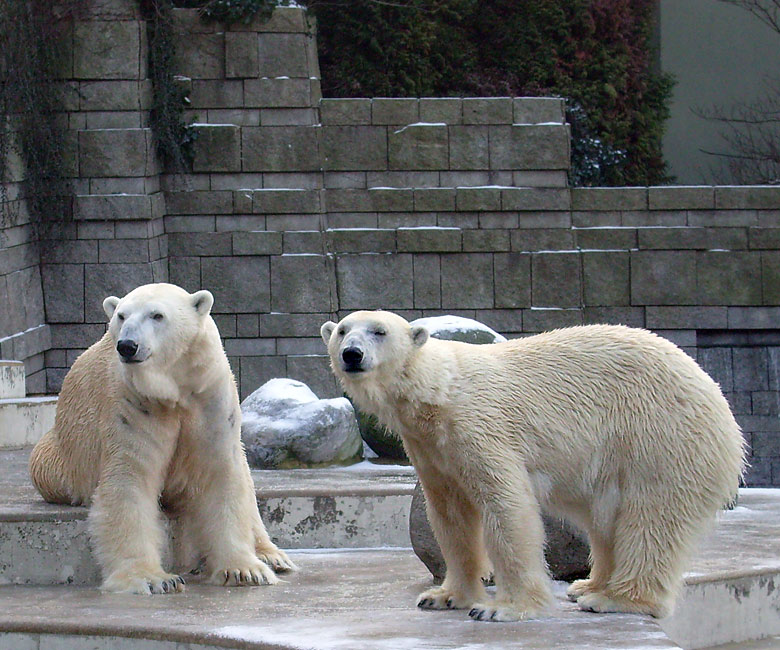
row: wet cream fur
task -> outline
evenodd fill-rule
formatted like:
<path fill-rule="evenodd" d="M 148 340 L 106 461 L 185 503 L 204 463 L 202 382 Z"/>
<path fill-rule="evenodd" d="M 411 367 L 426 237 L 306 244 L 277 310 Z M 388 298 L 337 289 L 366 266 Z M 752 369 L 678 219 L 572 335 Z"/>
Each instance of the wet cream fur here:
<path fill-rule="evenodd" d="M 734 498 L 744 466 L 743 437 L 718 386 L 691 358 L 667 340 L 640 329 L 603 325 L 573 327 L 488 346 L 436 340 L 393 313 L 362 311 L 321 326 L 335 375 L 358 405 L 401 436 L 424 489 L 430 522 L 446 560 L 447 574 L 442 585 L 421 593 L 417 605 L 430 609 L 468 608 L 473 619 L 508 621 L 540 615 L 552 599 L 543 553 L 544 537 L 540 509 L 565 517 L 584 529 L 590 538 L 592 567 L 589 579 L 574 582 L 567 593 L 584 610 L 603 612 L 636 612 L 661 617 L 670 613 L 684 567 L 697 538 L 722 506 Z M 341 354 L 348 346 L 365 352 L 363 372 L 349 372 Z M 488 598 L 480 579 L 492 564 L 497 589 L 495 598 Z"/>
<path fill-rule="evenodd" d="M 209 581 L 219 584 L 270 584 L 279 581 L 273 570 L 290 570 L 294 565 L 270 540 L 258 512 L 253 482 L 240 439 L 241 416 L 236 385 L 210 312 L 214 297 L 207 290 L 190 294 L 171 284 L 142 285 L 123 298 L 107 297 L 103 307 L 110 321 L 106 335 L 77 358 L 62 385 L 54 426 L 35 447 L 29 461 L 32 480 L 47 502 L 90 505 L 89 522 L 92 544 L 103 573 L 103 589 L 111 592 L 158 593 L 183 590 L 183 580 L 161 568 L 164 533 L 159 505 L 160 501 L 177 521 L 176 565 L 180 570 L 193 568 L 204 558 Z M 138 341 L 140 363 L 123 363 L 116 349 L 117 340 L 130 337 Z"/>

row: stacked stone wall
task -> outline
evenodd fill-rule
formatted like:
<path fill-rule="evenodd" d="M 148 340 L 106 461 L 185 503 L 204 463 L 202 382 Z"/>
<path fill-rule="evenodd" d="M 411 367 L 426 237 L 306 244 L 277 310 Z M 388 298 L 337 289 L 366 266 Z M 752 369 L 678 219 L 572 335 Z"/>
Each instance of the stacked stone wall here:
<path fill-rule="evenodd" d="M 279 8 L 270 22 L 231 27 L 202 23 L 192 10 L 177 10 L 178 68 L 190 101 L 187 116 L 198 128 L 192 174 L 161 174 L 148 124 L 151 93 L 145 62 L 145 29 L 131 2 L 110 1 L 114 13 L 100 13 L 75 29 L 68 112 L 76 193 L 72 220 L 58 240 L 45 243 L 38 258 L 23 215 L 0 231 L 0 299 L 6 291 L 15 311 L 0 312 L 1 355 L 23 358 L 43 391 L 56 392 L 75 357 L 106 331 L 100 302 L 108 294 L 121 295 L 143 282 L 170 280 L 192 291 L 207 287 L 216 297 L 214 312 L 243 397 L 271 377 L 286 376 L 305 381 L 322 397 L 338 394 L 318 332 L 321 322 L 361 308 L 390 308 L 410 318 L 447 313 L 475 318 L 511 337 L 582 323 L 613 322 L 653 329 L 682 346 L 721 384 L 751 444 L 751 485 L 780 485 L 780 187 L 568 188 L 569 136 L 561 99 L 525 98 L 321 99 L 313 29 L 300 9 Z M 15 348 L 9 340 L 34 341 L 38 347 Z"/>

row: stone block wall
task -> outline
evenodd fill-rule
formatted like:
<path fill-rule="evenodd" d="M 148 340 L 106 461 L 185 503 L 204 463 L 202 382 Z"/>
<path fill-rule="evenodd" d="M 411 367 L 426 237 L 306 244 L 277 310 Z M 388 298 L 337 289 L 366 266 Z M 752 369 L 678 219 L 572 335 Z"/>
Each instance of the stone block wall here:
<path fill-rule="evenodd" d="M 0 314 L 0 353 L 25 359 L 39 389 L 55 392 L 76 356 L 105 332 L 102 299 L 150 281 L 172 281 L 192 291 L 207 287 L 216 297 L 214 312 L 243 397 L 271 377 L 286 376 L 305 381 L 322 397 L 338 394 L 319 335 L 320 323 L 358 308 L 390 308 L 410 318 L 447 313 L 475 318 L 511 337 L 582 323 L 611 322 L 649 328 L 673 340 L 695 358 L 723 387 L 751 445 L 750 485 L 780 485 L 780 276 L 780 187 L 569 188 L 569 137 L 561 99 L 517 98 L 321 99 L 313 29 L 300 9 L 279 7 L 270 23 L 225 27 L 200 22 L 192 10 L 177 10 L 178 66 L 191 103 L 188 115 L 199 131 L 191 175 L 162 174 L 148 127 L 150 88 L 146 73 L 143 24 L 129 0 L 105 0 L 115 13 L 100 13 L 75 30 L 68 112 L 75 184 L 74 217 L 57 241 L 44 243 L 39 257 L 32 245 L 22 203 L 17 221 L 0 229 L 0 299 L 5 291 L 14 309 Z"/>

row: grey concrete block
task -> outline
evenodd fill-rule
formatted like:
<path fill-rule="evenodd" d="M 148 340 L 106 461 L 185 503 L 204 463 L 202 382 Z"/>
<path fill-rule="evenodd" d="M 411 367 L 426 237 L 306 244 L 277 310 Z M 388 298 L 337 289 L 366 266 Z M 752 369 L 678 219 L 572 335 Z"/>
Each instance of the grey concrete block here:
<path fill-rule="evenodd" d="M 150 176 L 159 172 L 159 165 L 153 145 L 151 131 L 144 128 L 137 129 L 101 129 L 81 131 L 78 134 L 78 145 L 79 149 L 78 162 L 80 175 L 86 177 L 115 177 Z"/>
<path fill-rule="evenodd" d="M 240 398 L 244 399 L 267 381 L 273 378 L 287 376 L 287 366 L 286 361 L 283 357 L 275 356 L 251 356 L 238 359 L 239 390 Z"/>
<path fill-rule="evenodd" d="M 80 264 L 46 264 L 41 267 L 43 297 L 45 304 L 46 322 L 51 323 L 84 323 L 84 266 Z"/>
<path fill-rule="evenodd" d="M 302 356 L 292 355 L 287 357 L 287 377 L 301 381 L 308 385 L 316 395 L 322 399 L 342 396 L 343 392 L 330 369 L 329 360 L 326 355 L 318 356 L 310 355 Z"/>
<path fill-rule="evenodd" d="M 305 126 L 313 126 L 318 124 L 318 120 L 316 110 L 309 107 L 305 108 L 301 107 L 285 108 L 262 108 L 259 112 L 260 117 L 259 122 L 262 126 L 292 126 L 296 125 Z"/>
<path fill-rule="evenodd" d="M 202 257 L 206 256 L 229 255 L 233 252 L 232 248 L 233 238 L 231 233 L 227 232 L 218 233 L 214 232 L 196 232 L 192 233 L 172 233 L 168 235 L 169 255 L 177 257 L 198 256 Z"/>
<path fill-rule="evenodd" d="M 74 218 L 78 220 L 95 220 L 99 221 L 120 220 L 147 220 L 152 218 L 152 209 L 150 197 L 146 195 L 111 194 L 109 195 L 83 195 L 74 197 Z"/>
<path fill-rule="evenodd" d="M 457 252 L 462 250 L 461 230 L 457 228 L 437 228 L 398 228 L 397 233 L 397 244 L 399 252 L 417 252 L 422 253 L 445 252 Z"/>
<path fill-rule="evenodd" d="M 509 126 L 490 126 L 490 161 L 491 169 L 523 170 L 541 170 L 568 169 L 570 165 L 569 156 L 569 134 L 567 128 L 562 125 L 513 125 Z"/>
<path fill-rule="evenodd" d="M 537 253 L 532 256 L 532 304 L 536 307 L 554 307 L 563 308 L 580 306 L 582 302 L 581 289 L 581 262 L 579 253 Z"/>
<path fill-rule="evenodd" d="M 152 95 L 151 80 L 117 80 L 83 81 L 78 84 L 77 94 L 79 102 L 78 108 L 82 111 L 130 111 L 147 110 L 151 107 Z"/>
<path fill-rule="evenodd" d="M 459 211 L 497 211 L 501 210 L 501 190 L 498 188 L 484 187 L 458 187 L 456 190 L 456 206 Z"/>
<path fill-rule="evenodd" d="M 646 320 L 648 329 L 727 329 L 728 324 L 726 307 L 707 306 L 670 307 L 648 306 L 646 310 Z"/>
<path fill-rule="evenodd" d="M 170 282 L 179 286 L 190 292 L 198 291 L 201 287 L 200 274 L 200 257 L 176 257 L 174 256 L 169 258 L 168 265 Z"/>
<path fill-rule="evenodd" d="M 334 229 L 329 232 L 330 238 L 329 250 L 338 253 L 373 253 L 396 252 L 396 231 L 391 229 Z"/>
<path fill-rule="evenodd" d="M 780 186 L 717 186 L 715 190 L 715 207 L 722 210 L 737 210 L 770 209 L 775 210 L 780 209 Z"/>
<path fill-rule="evenodd" d="M 736 347 L 732 349 L 734 390 L 767 391 L 769 384 L 769 371 L 767 349 L 763 347 Z"/>
<path fill-rule="evenodd" d="M 728 306 L 727 311 L 728 328 L 732 329 L 749 330 L 761 329 L 772 330 L 776 330 L 778 322 L 780 322 L 780 307 L 776 306 L 764 307 L 744 307 Z"/>
<path fill-rule="evenodd" d="M 321 138 L 322 166 L 327 171 L 337 171 L 358 170 L 363 171 L 387 169 L 387 135 L 385 127 L 373 126 L 332 126 L 322 128 Z"/>
<path fill-rule="evenodd" d="M 242 129 L 243 171 L 315 171 L 320 169 L 317 141 L 317 133 L 313 127 L 263 127 L 255 128 L 247 127 Z"/>
<path fill-rule="evenodd" d="M 510 235 L 509 230 L 493 229 L 491 230 L 465 230 L 462 234 L 462 244 L 464 252 L 506 252 L 510 250 Z"/>
<path fill-rule="evenodd" d="M 670 210 L 660 211 L 638 210 L 621 211 L 618 215 L 607 213 L 601 213 L 610 216 L 611 219 L 617 218 L 623 226 L 638 227 L 678 227 L 688 225 L 688 212 L 684 210 Z"/>
<path fill-rule="evenodd" d="M 755 391 L 751 393 L 752 401 L 752 414 L 762 416 L 774 416 L 776 417 L 780 415 L 780 399 L 776 391 Z"/>
<path fill-rule="evenodd" d="M 565 123 L 565 118 L 564 114 L 565 104 L 564 99 L 558 98 L 533 97 L 519 97 L 513 99 L 513 122 L 516 124 Z"/>
<path fill-rule="evenodd" d="M 372 201 L 368 190 L 356 189 L 329 189 L 325 195 L 325 201 L 329 218 L 335 213 L 344 212 L 374 212 Z M 336 226 L 339 227 L 349 227 L 347 226 Z"/>
<path fill-rule="evenodd" d="M 414 210 L 414 195 L 412 189 L 392 188 L 369 188 L 368 193 L 372 209 L 378 212 L 409 212 Z"/>
<path fill-rule="evenodd" d="M 446 169 L 448 165 L 448 155 L 449 147 L 447 126 L 443 125 L 419 124 L 412 124 L 397 130 L 390 130 L 388 134 L 388 151 L 389 169 L 398 170 L 421 170 Z"/>
<path fill-rule="evenodd" d="M 749 246 L 752 249 L 767 249 L 780 250 L 780 228 L 748 228 Z"/>
<path fill-rule="evenodd" d="M 523 324 L 524 332 L 533 333 L 548 331 L 554 329 L 576 326 L 583 324 L 583 310 L 576 308 L 540 308 L 535 307 L 523 310 Z"/>
<path fill-rule="evenodd" d="M 319 106 L 322 126 L 343 125 L 367 125 L 371 124 L 371 114 L 372 102 L 370 98 L 329 99 L 321 99 Z"/>
<path fill-rule="evenodd" d="M 337 258 L 337 274 L 339 293 L 339 308 L 345 310 L 370 309 L 409 309 L 413 307 L 413 277 L 412 256 L 407 254 L 392 255 L 376 254 L 361 254 L 359 255 L 342 255 Z"/>
<path fill-rule="evenodd" d="M 461 123 L 463 115 L 462 110 L 462 100 L 459 98 L 420 98 L 419 103 L 419 117 L 422 122 L 435 123 L 445 123 L 451 125 Z"/>
<path fill-rule="evenodd" d="M 414 210 L 422 212 L 439 211 L 454 211 L 456 203 L 456 192 L 454 188 L 428 188 L 420 189 L 416 188 L 413 190 L 414 200 Z"/>
<path fill-rule="evenodd" d="M 568 182 L 567 173 L 563 170 L 543 170 L 539 171 L 531 170 L 513 171 L 511 185 L 521 187 L 568 187 Z"/>
<path fill-rule="evenodd" d="M 197 138 L 194 142 L 193 149 L 194 153 L 193 166 L 193 172 L 236 172 L 241 170 L 241 140 L 240 127 L 233 125 L 221 124 L 217 125 L 199 124 L 197 128 Z"/>
<path fill-rule="evenodd" d="M 645 328 L 645 311 L 643 307 L 608 306 L 594 307 L 586 306 L 583 311 L 583 324 L 598 324 L 602 323 L 611 324 L 620 324 L 632 327 Z"/>
<path fill-rule="evenodd" d="M 711 348 L 700 348 L 698 352 L 697 359 L 703 370 L 714 380 L 718 383 L 722 391 L 729 392 L 735 390 L 732 360 L 732 348 L 726 347 L 713 347 Z"/>
<path fill-rule="evenodd" d="M 210 79 L 225 79 L 225 37 L 224 33 L 214 32 L 216 33 L 200 33 L 178 34 L 174 40 L 175 66 L 177 73 L 195 80 Z"/>
<path fill-rule="evenodd" d="M 701 228 L 697 227 L 685 228 L 639 228 L 638 233 L 638 244 L 640 248 L 649 249 L 696 249 L 700 250 L 719 249 L 731 250 L 747 248 L 747 238 L 746 231 L 741 228 Z"/>
<path fill-rule="evenodd" d="M 513 308 L 528 307 L 532 304 L 531 299 L 531 254 L 514 253 L 495 253 L 494 262 L 495 308 Z"/>
<path fill-rule="evenodd" d="M 75 240 L 61 240 L 59 241 L 51 241 L 45 243 L 42 253 L 42 259 L 45 263 L 56 264 L 94 263 L 98 261 L 98 242 L 94 240 L 87 241 Z"/>
<path fill-rule="evenodd" d="M 700 305 L 762 305 L 761 266 L 760 254 L 756 252 L 702 252 L 697 252 L 696 263 L 696 278 Z"/>
<path fill-rule="evenodd" d="M 441 269 L 440 256 L 436 254 L 416 254 L 413 260 L 413 281 L 414 307 L 418 309 L 437 309 L 441 307 Z"/>
<path fill-rule="evenodd" d="M 630 268 L 628 252 L 588 252 L 582 254 L 583 289 L 584 303 L 589 306 L 628 306 L 630 302 Z"/>
<path fill-rule="evenodd" d="M 648 204 L 648 188 L 613 187 L 615 188 L 575 188 L 571 189 L 572 210 L 579 211 L 616 211 L 647 210 Z"/>
<path fill-rule="evenodd" d="M 273 78 L 248 79 L 244 81 L 244 106 L 256 108 L 310 108 L 313 104 L 313 82 L 307 78 Z"/>
<path fill-rule="evenodd" d="M 631 300 L 633 305 L 698 305 L 696 286 L 696 259 L 694 251 L 631 251 Z"/>
<path fill-rule="evenodd" d="M 232 78 L 257 77 L 259 68 L 259 58 L 258 37 L 256 33 L 246 32 L 226 32 L 225 37 L 225 46 L 224 50 L 225 56 L 225 77 Z"/>
<path fill-rule="evenodd" d="M 174 192 L 168 193 L 166 198 L 167 212 L 171 215 L 200 215 L 229 214 L 233 212 L 233 192 L 224 191 L 196 191 Z"/>
<path fill-rule="evenodd" d="M 505 188 L 500 190 L 501 196 L 501 207 L 505 210 L 540 211 L 568 211 L 572 205 L 569 188 Z"/>
<path fill-rule="evenodd" d="M 650 210 L 688 210 L 711 209 L 715 208 L 715 189 L 711 186 L 657 186 L 648 188 L 648 206 Z"/>
<path fill-rule="evenodd" d="M 151 263 L 123 263 L 111 264 L 102 263 L 84 265 L 84 297 L 85 319 L 87 323 L 104 323 L 106 319 L 102 306 L 103 300 L 110 295 L 122 297 L 138 286 L 150 283 L 154 281 Z M 94 341 L 90 341 L 87 345 L 56 345 L 53 347 L 87 347 Z"/>
<path fill-rule="evenodd" d="M 192 80 L 192 90 L 190 94 L 191 105 L 193 109 L 203 109 L 222 108 L 229 109 L 244 106 L 244 83 L 240 80 L 227 80 L 223 79 L 209 80 L 196 80 Z"/>
<path fill-rule="evenodd" d="M 757 210 L 759 222 L 758 224 L 760 227 L 773 228 L 780 227 L 780 208 L 775 210 Z"/>
<path fill-rule="evenodd" d="M 478 253 L 469 254 L 445 254 L 441 256 L 442 309 L 489 309 L 494 307 L 494 291 L 493 258 L 492 254 Z"/>
<path fill-rule="evenodd" d="M 769 376 L 769 390 L 777 392 L 780 391 L 780 347 L 776 346 L 767 347 L 767 357 Z"/>
<path fill-rule="evenodd" d="M 572 230 L 561 228 L 544 228 L 528 229 L 524 228 L 510 231 L 510 238 L 511 250 L 532 252 L 546 250 L 574 250 L 574 238 Z"/>
<path fill-rule="evenodd" d="M 246 257 L 210 257 L 201 259 L 201 278 L 204 287 L 208 287 L 215 297 L 214 313 L 249 313 L 270 311 L 270 268 L 268 256 L 248 256 Z"/>
<path fill-rule="evenodd" d="M 137 20 L 115 20 L 113 21 L 77 21 L 74 26 L 73 71 L 74 77 L 78 79 L 142 79 L 146 77 L 146 56 L 142 55 L 142 48 L 146 45 L 145 24 Z"/>
<path fill-rule="evenodd" d="M 324 173 L 324 187 L 327 189 L 366 189 L 368 186 L 365 172 L 359 172 L 328 172 Z"/>
<path fill-rule="evenodd" d="M 372 111 L 371 120 L 374 125 L 408 125 L 419 121 L 419 101 L 415 98 L 374 98 L 372 101 Z"/>
<path fill-rule="evenodd" d="M 196 215 L 176 216 L 172 215 L 165 218 L 165 229 L 167 233 L 186 232 L 212 232 L 216 231 L 216 217 L 209 215 Z"/>
<path fill-rule="evenodd" d="M 719 210 L 703 210 L 689 211 L 687 221 L 689 226 L 722 227 L 758 226 L 758 211 L 746 209 L 742 210 Z"/>
<path fill-rule="evenodd" d="M 761 251 L 762 282 L 763 304 L 768 305 L 776 305 L 780 304 L 780 252 L 776 251 Z"/>
<path fill-rule="evenodd" d="M 637 247 L 637 230 L 630 228 L 587 228 L 574 230 L 575 242 L 577 247 L 584 250 L 629 250 Z"/>
<path fill-rule="evenodd" d="M 257 315 L 258 326 L 259 330 L 257 335 L 265 337 L 297 337 L 316 336 L 322 324 L 332 317 L 329 312 L 299 314 L 291 313 L 270 313 Z M 324 343 L 321 352 L 325 353 Z"/>
<path fill-rule="evenodd" d="M 327 312 L 336 308 L 331 302 L 331 297 L 336 298 L 336 281 L 329 263 L 325 256 L 313 255 L 283 255 L 271 258 L 271 311 L 291 313 Z"/>
<path fill-rule="evenodd" d="M 157 239 L 151 240 L 145 239 L 134 239 L 100 240 L 98 243 L 98 262 L 103 263 L 145 263 L 151 261 L 150 254 L 150 246 L 153 246 Z"/>
<path fill-rule="evenodd" d="M 449 126 L 449 168 L 460 170 L 485 170 L 490 168 L 489 151 L 489 131 L 487 126 L 463 125 Z"/>
<path fill-rule="evenodd" d="M 91 323 L 89 324 L 52 324 L 50 328 L 51 330 L 51 348 L 58 349 L 86 349 L 102 337 L 106 330 L 106 323 Z"/>
<path fill-rule="evenodd" d="M 259 77 L 295 77 L 308 79 L 312 75 L 307 56 L 307 47 L 308 35 L 301 33 L 261 33 L 259 37 Z"/>
<path fill-rule="evenodd" d="M 299 213 L 304 214 L 319 213 L 321 208 L 319 190 L 289 189 L 257 189 L 252 192 L 252 213 L 277 214 Z"/>
<path fill-rule="evenodd" d="M 272 338 L 256 338 L 252 339 L 246 338 L 225 339 L 224 345 L 226 354 L 230 357 L 272 356 L 276 354 L 276 340 Z"/>
<path fill-rule="evenodd" d="M 277 6 L 274 10 L 270 18 L 266 20 L 258 15 L 252 20 L 247 23 L 241 22 L 234 23 L 231 27 L 231 31 L 246 31 L 262 33 L 309 33 L 310 29 L 307 23 L 308 19 L 304 8 L 292 6 Z"/>
<path fill-rule="evenodd" d="M 288 231 L 283 233 L 284 237 L 284 254 L 306 254 L 323 255 L 328 248 L 323 240 L 323 233 L 319 231 Z"/>
<path fill-rule="evenodd" d="M 513 120 L 513 103 L 512 98 L 506 97 L 495 97 L 491 98 L 462 98 L 463 124 L 512 124 Z"/>

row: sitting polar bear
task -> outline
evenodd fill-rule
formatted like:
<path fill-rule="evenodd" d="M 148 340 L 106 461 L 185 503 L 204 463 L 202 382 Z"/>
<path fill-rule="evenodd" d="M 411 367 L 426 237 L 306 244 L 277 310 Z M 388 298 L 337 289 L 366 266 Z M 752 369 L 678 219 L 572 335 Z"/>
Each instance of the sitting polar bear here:
<path fill-rule="evenodd" d="M 103 590 L 118 592 L 159 593 L 184 590 L 182 577 L 164 571 L 160 562 L 164 531 L 160 522 L 159 501 L 178 519 L 176 565 L 192 567 L 204 558 L 210 582 L 234 585 L 272 584 L 279 581 L 273 570 L 293 570 L 294 564 L 271 542 L 258 513 L 254 487 L 240 438 L 240 407 L 235 383 L 215 324 L 210 314 L 214 296 L 206 290 L 191 294 L 172 284 L 151 284 L 137 288 L 123 298 L 107 297 L 102 305 L 110 321 L 107 333 L 76 360 L 63 383 L 53 428 L 36 445 L 29 461 L 33 484 L 49 503 L 90 504 L 89 522 L 95 553 L 103 571 Z"/>
<path fill-rule="evenodd" d="M 660 618 L 670 612 L 685 563 L 696 537 L 719 508 L 734 498 L 744 466 L 742 435 L 718 386 L 685 353 L 666 340 L 644 330 L 604 325 L 572 327 L 490 346 L 431 339 L 426 331 L 391 313 L 360 311 L 321 327 L 335 375 L 358 405 L 401 436 L 423 486 L 430 521 L 448 567 L 444 583 L 419 595 L 418 606 L 429 609 L 468 608 L 473 619 L 504 621 L 525 619 L 540 613 L 552 598 L 543 555 L 544 542 L 540 508 L 567 517 L 588 532 L 593 566 L 588 579 L 574 582 L 567 593 L 585 611 L 646 613 Z M 495 575 L 496 597 L 488 601 L 480 579 L 492 569 Z"/>

